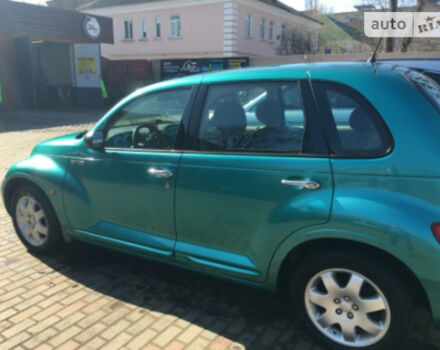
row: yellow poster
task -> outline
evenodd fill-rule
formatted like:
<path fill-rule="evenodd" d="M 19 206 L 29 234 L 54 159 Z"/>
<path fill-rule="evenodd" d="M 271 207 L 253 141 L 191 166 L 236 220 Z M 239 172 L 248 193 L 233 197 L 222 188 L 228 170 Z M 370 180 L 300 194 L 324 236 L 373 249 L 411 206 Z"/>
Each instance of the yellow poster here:
<path fill-rule="evenodd" d="M 97 62 L 96 57 L 90 56 L 83 56 L 77 58 L 77 65 L 78 75 L 81 76 L 97 76 Z"/>

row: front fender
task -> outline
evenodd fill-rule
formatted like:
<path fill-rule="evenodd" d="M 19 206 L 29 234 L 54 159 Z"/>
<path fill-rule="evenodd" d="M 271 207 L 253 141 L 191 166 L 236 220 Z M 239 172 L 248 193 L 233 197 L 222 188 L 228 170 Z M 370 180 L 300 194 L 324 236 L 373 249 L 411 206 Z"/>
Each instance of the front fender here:
<path fill-rule="evenodd" d="M 57 215 L 59 221 L 62 226 L 66 226 L 67 222 L 65 213 L 63 209 L 62 192 L 62 186 L 69 164 L 69 157 L 48 156 L 36 154 L 13 165 L 8 171 L 2 184 L 2 191 L 5 207 L 10 211 L 8 207 L 7 198 L 18 180 L 25 180 L 33 183 L 37 186 L 44 192 L 51 203 Z M 52 195 L 49 192 L 54 189 L 56 194 Z"/>

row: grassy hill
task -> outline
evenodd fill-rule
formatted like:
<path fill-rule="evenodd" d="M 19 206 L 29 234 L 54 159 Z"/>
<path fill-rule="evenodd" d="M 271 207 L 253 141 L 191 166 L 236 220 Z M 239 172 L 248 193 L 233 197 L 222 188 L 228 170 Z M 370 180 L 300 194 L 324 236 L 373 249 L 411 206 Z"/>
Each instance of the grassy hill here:
<path fill-rule="evenodd" d="M 327 15 L 320 15 L 318 19 L 323 23 L 323 25 L 320 30 L 320 39 L 318 51 L 323 54 L 326 48 L 330 48 L 333 53 L 340 53 L 361 52 L 370 51 L 371 48 L 368 44 L 368 38 L 363 33 L 358 30 Z"/>

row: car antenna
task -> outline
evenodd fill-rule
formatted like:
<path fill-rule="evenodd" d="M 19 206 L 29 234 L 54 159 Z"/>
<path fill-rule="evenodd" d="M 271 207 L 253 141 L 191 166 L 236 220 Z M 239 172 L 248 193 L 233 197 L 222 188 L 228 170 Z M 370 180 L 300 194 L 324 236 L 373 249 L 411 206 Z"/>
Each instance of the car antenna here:
<path fill-rule="evenodd" d="M 374 63 L 376 61 L 376 57 L 378 49 L 381 43 L 383 38 L 381 36 L 378 41 L 372 54 L 367 60 L 368 63 Z"/>

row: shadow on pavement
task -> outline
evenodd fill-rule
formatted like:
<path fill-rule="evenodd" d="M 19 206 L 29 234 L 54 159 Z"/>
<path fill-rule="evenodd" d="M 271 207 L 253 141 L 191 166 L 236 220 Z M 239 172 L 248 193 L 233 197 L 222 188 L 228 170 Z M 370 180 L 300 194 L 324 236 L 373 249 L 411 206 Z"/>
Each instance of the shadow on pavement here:
<path fill-rule="evenodd" d="M 252 350 L 268 349 L 275 350 L 314 350 L 323 349 L 290 320 L 279 304 L 274 294 L 162 264 L 112 251 L 107 249 L 76 242 L 70 245 L 64 252 L 52 257 L 38 257 L 41 261 L 74 281 L 98 292 L 151 311 L 157 311 L 175 316 L 225 337 Z M 407 350 L 416 349 L 433 350 L 439 348 L 428 339 L 412 339 L 403 347 Z"/>

